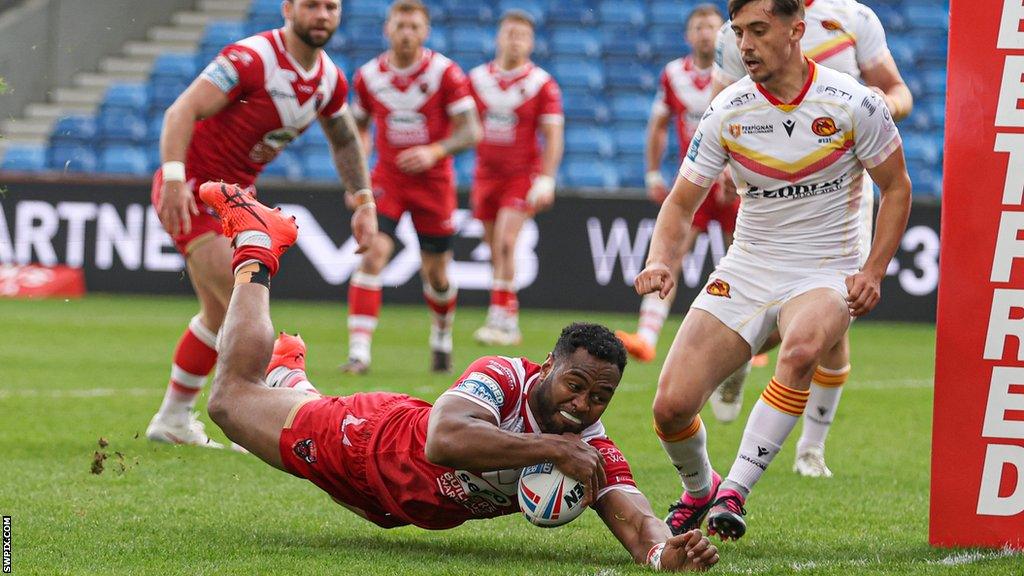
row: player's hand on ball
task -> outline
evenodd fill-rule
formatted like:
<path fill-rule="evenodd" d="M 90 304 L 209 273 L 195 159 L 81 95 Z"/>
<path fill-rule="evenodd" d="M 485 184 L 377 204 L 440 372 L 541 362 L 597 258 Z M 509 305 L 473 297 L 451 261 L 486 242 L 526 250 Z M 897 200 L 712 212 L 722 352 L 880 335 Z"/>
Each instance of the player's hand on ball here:
<path fill-rule="evenodd" d="M 353 236 L 358 245 L 356 253 L 361 254 L 367 251 L 370 247 L 375 237 L 378 230 L 378 224 L 376 211 L 368 207 L 362 209 L 356 210 L 351 217 L 351 225 Z"/>
<path fill-rule="evenodd" d="M 660 298 L 665 299 L 675 284 L 675 280 L 667 265 L 660 263 L 653 263 L 647 265 L 636 278 L 634 282 L 634 286 L 638 294 L 642 296 L 654 292 L 658 292 Z"/>
<path fill-rule="evenodd" d="M 583 483 L 585 487 L 585 506 L 589 506 L 594 503 L 597 494 L 607 481 L 603 467 L 603 458 L 597 449 L 583 441 L 578 434 L 562 434 L 553 438 L 559 443 L 559 455 L 552 461 L 562 473 Z"/>
<path fill-rule="evenodd" d="M 440 158 L 437 145 L 422 145 L 409 148 L 399 153 L 397 157 L 397 166 L 402 172 L 413 174 L 423 172 L 433 167 Z"/>
<path fill-rule="evenodd" d="M 718 550 L 698 528 L 671 538 L 667 541 L 661 557 L 661 571 L 704 571 L 708 569 L 719 561 Z"/>
<path fill-rule="evenodd" d="M 198 215 L 198 210 L 195 199 L 190 187 L 183 182 L 177 181 L 164 181 L 162 187 L 159 202 L 157 208 L 157 214 L 165 230 L 172 235 L 181 235 L 188 234 L 191 230 L 191 215 Z"/>
<path fill-rule="evenodd" d="M 863 316 L 872 310 L 880 300 L 880 286 L 881 276 L 865 271 L 860 271 L 846 278 L 845 282 L 848 290 L 847 302 L 851 317 Z"/>
<path fill-rule="evenodd" d="M 530 189 L 527 194 L 526 201 L 534 212 L 541 212 L 547 210 L 553 205 L 555 196 L 555 180 L 550 176 L 542 174 L 534 178 Z"/>

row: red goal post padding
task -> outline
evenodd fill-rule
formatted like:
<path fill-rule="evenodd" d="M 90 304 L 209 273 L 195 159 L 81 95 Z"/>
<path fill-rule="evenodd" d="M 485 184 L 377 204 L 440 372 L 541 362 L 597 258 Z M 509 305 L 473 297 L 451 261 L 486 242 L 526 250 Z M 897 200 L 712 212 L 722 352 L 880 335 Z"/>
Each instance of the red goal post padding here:
<path fill-rule="evenodd" d="M 930 543 L 940 546 L 1008 546 L 1024 549 L 1024 201 L 1024 3 L 1020 0 L 991 0 L 980 4 L 971 0 L 952 0 L 951 9 L 938 312 L 930 520 Z"/>

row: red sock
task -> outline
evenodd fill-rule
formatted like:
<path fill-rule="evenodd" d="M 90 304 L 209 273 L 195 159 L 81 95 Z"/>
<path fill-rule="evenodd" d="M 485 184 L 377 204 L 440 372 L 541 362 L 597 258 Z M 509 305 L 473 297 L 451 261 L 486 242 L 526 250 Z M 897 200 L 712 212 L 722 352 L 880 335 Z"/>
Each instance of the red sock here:
<path fill-rule="evenodd" d="M 456 307 L 457 297 L 457 289 L 452 285 L 443 293 L 436 291 L 427 284 L 424 284 L 424 297 L 427 304 L 433 314 L 437 317 L 445 317 L 454 312 Z"/>
<path fill-rule="evenodd" d="M 232 269 L 236 271 L 244 262 L 255 260 L 266 266 L 269 270 L 271 276 L 275 275 L 279 268 L 279 259 L 268 249 L 263 247 L 251 245 L 247 245 L 235 249 L 232 264 Z"/>
<path fill-rule="evenodd" d="M 197 316 L 193 318 L 180 339 L 175 350 L 170 378 L 164 400 L 160 412 L 184 412 L 191 409 L 208 375 L 212 370 L 217 360 L 216 343 L 216 334 L 203 325 Z"/>

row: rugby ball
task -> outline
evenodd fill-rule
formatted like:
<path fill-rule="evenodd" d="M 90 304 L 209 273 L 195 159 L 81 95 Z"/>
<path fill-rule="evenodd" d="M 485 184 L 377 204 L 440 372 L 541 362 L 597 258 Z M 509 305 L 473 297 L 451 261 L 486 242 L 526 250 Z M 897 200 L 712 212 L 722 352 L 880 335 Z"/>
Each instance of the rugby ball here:
<path fill-rule="evenodd" d="M 543 527 L 556 527 L 566 524 L 579 516 L 584 510 L 584 484 L 565 475 L 550 463 L 543 463 L 522 469 L 518 485 L 518 500 L 521 511 L 532 524 Z"/>

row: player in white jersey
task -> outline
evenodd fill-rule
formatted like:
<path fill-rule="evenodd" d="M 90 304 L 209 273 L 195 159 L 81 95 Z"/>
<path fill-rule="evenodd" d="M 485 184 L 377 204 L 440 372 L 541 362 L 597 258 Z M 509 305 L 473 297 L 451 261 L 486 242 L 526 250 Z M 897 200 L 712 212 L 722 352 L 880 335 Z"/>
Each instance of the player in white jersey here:
<path fill-rule="evenodd" d="M 653 408 L 656 430 L 684 485 L 684 494 L 673 507 L 682 518 L 673 531 L 698 526 L 707 515 L 709 532 L 736 539 L 745 534 L 744 505 L 749 492 L 776 455 L 805 408 L 811 379 L 821 356 L 840 341 L 852 318 L 868 313 L 880 299 L 880 283 L 905 229 L 912 199 L 899 134 L 881 98 L 849 76 L 816 64 L 801 53 L 800 40 L 806 27 L 800 0 L 729 0 L 729 11 L 748 75 L 714 98 L 694 137 L 675 184 L 658 217 L 647 265 L 634 282 L 638 292 L 667 294 L 675 284 L 670 269 L 693 214 L 714 181 L 728 164 L 742 199 L 733 245 L 693 304 L 678 333 L 662 369 Z M 736 460 L 724 482 L 711 466 L 699 412 L 719 382 L 746 363 L 777 328 L 782 340 L 773 378 L 750 413 Z M 864 167 L 879 186 L 882 194 L 873 246 L 866 260 L 861 259 L 859 215 Z"/>
<path fill-rule="evenodd" d="M 806 0 L 805 5 L 806 31 L 800 43 L 805 55 L 823 65 L 848 74 L 865 83 L 881 96 L 894 119 L 898 121 L 907 116 L 912 108 L 913 100 L 887 47 L 884 30 L 878 18 L 870 8 L 852 0 Z M 803 420 L 803 428 L 797 447 L 794 470 L 805 476 L 828 477 L 832 475 L 824 460 L 824 444 L 838 405 L 842 389 L 851 371 L 848 338 L 845 334 L 839 344 L 823 356 L 812 382 L 811 393 Z M 719 30 L 713 90 L 715 94 L 747 74 L 736 41 L 735 34 L 728 23 Z M 744 378 L 742 372 L 724 381 L 711 399 L 717 419 L 730 422 L 738 416 L 743 402 L 742 389 Z M 866 176 L 863 180 L 864 196 L 861 205 L 861 230 L 862 256 L 866 257 L 870 247 L 873 213 L 873 183 Z M 776 337 L 769 340 L 769 348 L 778 344 Z"/>

